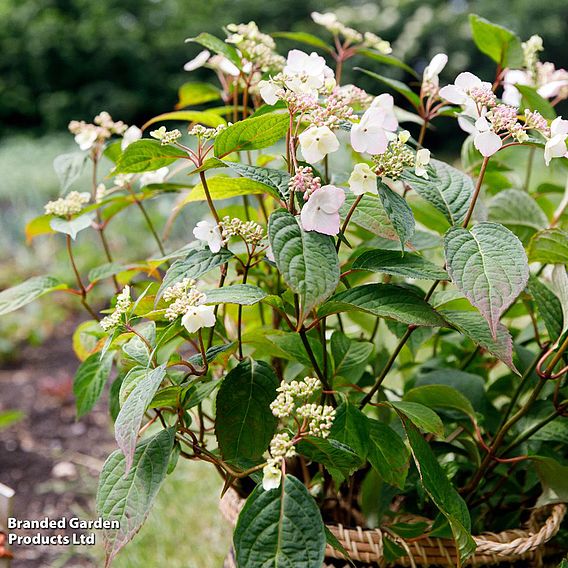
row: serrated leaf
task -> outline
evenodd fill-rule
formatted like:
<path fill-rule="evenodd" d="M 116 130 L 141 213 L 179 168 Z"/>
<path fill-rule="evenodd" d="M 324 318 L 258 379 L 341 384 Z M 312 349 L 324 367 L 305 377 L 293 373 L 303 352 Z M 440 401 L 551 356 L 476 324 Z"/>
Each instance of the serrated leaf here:
<path fill-rule="evenodd" d="M 269 185 L 241 177 L 237 178 L 233 178 L 224 176 L 216 176 L 207 179 L 207 185 L 211 196 L 213 200 L 219 200 L 232 198 L 244 195 L 259 195 L 268 194 L 279 200 L 279 194 Z M 198 183 L 177 207 L 180 208 L 191 202 L 206 200 L 206 195 L 202 183 Z"/>
<path fill-rule="evenodd" d="M 488 211 L 488 220 L 503 224 L 515 234 L 521 241 L 525 242 L 538 231 L 545 228 L 548 224 L 548 219 L 540 207 L 536 202 L 527 192 L 514 189 L 510 189 L 500 192 L 489 202 Z"/>
<path fill-rule="evenodd" d="M 413 423 L 402 414 L 401 418 L 410 444 L 412 454 L 424 488 L 432 500 L 447 520 L 450 525 L 455 541 L 461 564 L 475 551 L 476 545 L 470 533 L 471 529 L 471 522 L 467 506 L 447 477 L 429 446 Z"/>
<path fill-rule="evenodd" d="M 70 220 L 57 217 L 52 218 L 50 222 L 50 227 L 56 232 L 67 234 L 74 240 L 79 232 L 91 226 L 93 220 L 96 214 L 92 213 L 86 213 Z"/>
<path fill-rule="evenodd" d="M 406 243 L 413 238 L 415 231 L 415 221 L 412 211 L 404 198 L 392 190 L 377 178 L 377 186 L 379 197 L 388 216 L 399 237 L 403 252 Z"/>
<path fill-rule="evenodd" d="M 205 304 L 218 304 L 227 303 L 243 305 L 253 305 L 264 299 L 268 295 L 262 289 L 257 286 L 248 284 L 237 284 L 234 285 L 205 291 L 206 297 Z"/>
<path fill-rule="evenodd" d="M 307 232 L 300 227 L 297 219 L 285 210 L 281 209 L 276 211 L 270 216 L 268 232 L 271 246 L 277 266 L 284 280 L 292 290 L 300 296 L 301 312 L 301 321 L 315 307 L 326 299 L 334 292 L 339 281 L 339 262 L 332 237 L 313 231 Z"/>
<path fill-rule="evenodd" d="M 416 175 L 407 169 L 401 178 L 424 199 L 432 205 L 445 216 L 451 225 L 461 224 L 465 218 L 473 195 L 474 187 L 473 182 L 469 176 L 444 162 L 432 159 L 430 163 L 431 168 L 428 180 Z"/>
<path fill-rule="evenodd" d="M 527 253 L 530 262 L 540 262 L 546 264 L 568 264 L 568 232 L 557 228 L 542 230 L 533 236 L 529 244 Z"/>
<path fill-rule="evenodd" d="M 28 304 L 47 293 L 58 290 L 66 289 L 68 286 L 60 281 L 56 278 L 49 276 L 37 276 L 29 279 L 17 285 L 0 292 L 0 316 L 16 310 Z"/>
<path fill-rule="evenodd" d="M 387 403 L 396 410 L 400 416 L 401 414 L 414 424 L 415 427 L 428 433 L 433 433 L 439 436 L 443 436 L 444 432 L 444 426 L 438 414 L 433 411 L 425 405 L 419 403 L 407 401 L 392 401 Z"/>
<path fill-rule="evenodd" d="M 195 37 L 186 39 L 185 42 L 192 42 L 197 43 L 210 50 L 225 57 L 239 69 L 241 69 L 241 59 L 235 47 L 216 37 L 211 34 L 204 32 Z"/>
<path fill-rule="evenodd" d="M 221 452 L 225 460 L 231 460 L 236 458 L 257 459 L 266 451 L 276 429 L 277 421 L 270 408 L 270 403 L 276 398 L 279 381 L 271 366 L 263 361 L 257 361 L 246 359 L 227 374 L 217 395 L 215 431 Z"/>
<path fill-rule="evenodd" d="M 235 123 L 224 130 L 216 137 L 214 146 L 215 156 L 221 158 L 233 152 L 253 150 L 265 148 L 273 145 L 285 135 L 289 126 L 289 118 L 287 114 L 269 114 L 255 117 L 254 117 Z"/>
<path fill-rule="evenodd" d="M 445 252 L 448 272 L 452 280 L 474 306 L 478 308 L 488 322 L 493 338 L 496 338 L 497 328 L 501 315 L 514 301 L 527 284 L 529 273 L 527 257 L 521 242 L 511 231 L 497 223 L 479 223 L 470 230 L 455 227 L 449 230 L 445 237 Z"/>
<path fill-rule="evenodd" d="M 415 279 L 442 280 L 448 280 L 447 272 L 442 268 L 416 254 L 406 252 L 403 257 L 399 251 L 377 249 L 365 252 L 356 258 L 352 265 L 352 269 L 383 273 L 398 276 Z"/>
<path fill-rule="evenodd" d="M 481 52 L 487 55 L 503 68 L 509 67 L 515 69 L 523 66 L 524 57 L 520 39 L 515 33 L 504 27 L 493 23 L 481 17 L 471 13 L 469 17 L 473 39 L 476 45 Z"/>
<path fill-rule="evenodd" d="M 444 320 L 425 300 L 407 288 L 391 284 L 365 284 L 341 292 L 331 297 L 317 312 L 320 317 L 345 311 L 356 310 L 367 312 L 380 317 L 390 318 L 408 324 L 431 326 L 445 326 Z"/>
<path fill-rule="evenodd" d="M 354 211 L 351 218 L 351 222 L 365 229 L 378 236 L 394 241 L 398 240 L 398 235 L 387 214 L 380 199 L 378 197 L 370 195 L 364 195 Z M 345 196 L 345 201 L 340 210 L 340 216 L 343 220 L 347 215 L 357 196 L 348 191 Z"/>
<path fill-rule="evenodd" d="M 153 369 L 147 369 L 144 377 L 138 382 L 121 408 L 115 423 L 115 437 L 118 445 L 124 454 L 125 458 L 125 467 L 127 474 L 133 464 L 134 456 L 138 434 L 145 412 L 164 378 L 166 373 L 164 365 Z"/>
<path fill-rule="evenodd" d="M 138 173 L 157 170 L 162 167 L 170 165 L 179 159 L 188 158 L 187 152 L 170 145 L 163 145 L 157 140 L 142 139 L 134 142 L 129 145 L 120 156 L 116 166 L 111 174 L 132 173 Z"/>
<path fill-rule="evenodd" d="M 150 353 L 147 345 L 138 335 L 134 335 L 128 342 L 123 345 L 122 350 L 126 355 L 144 367 L 148 367 L 150 363 L 152 353 Z M 156 323 L 152 321 L 141 326 L 137 329 L 138 333 L 147 340 L 150 345 L 154 347 L 156 343 Z"/>
<path fill-rule="evenodd" d="M 140 381 L 147 375 L 148 371 L 147 367 L 141 366 L 135 366 L 129 370 L 123 379 L 120 386 L 118 400 L 120 408 L 123 406 L 129 396 Z"/>
<path fill-rule="evenodd" d="M 537 310 L 545 325 L 550 339 L 554 340 L 560 337 L 562 333 L 564 317 L 561 303 L 559 299 L 552 290 L 551 290 L 537 278 L 531 275 L 529 279 L 528 289 L 535 302 Z"/>
<path fill-rule="evenodd" d="M 209 83 L 195 82 L 188 82 L 181 85 L 178 91 L 178 101 L 175 106 L 176 109 L 181 109 L 190 106 L 194 106 L 221 99 L 221 92 L 217 87 Z M 152 119 L 152 121 L 144 125 L 143 129 L 147 127 L 150 123 L 156 122 L 156 119 Z M 224 121 L 215 125 L 205 125 L 214 127 L 225 122 Z M 189 120 L 195 120 L 190 118 Z M 179 119 L 183 120 L 187 119 Z"/>
<path fill-rule="evenodd" d="M 104 386 L 110 375 L 114 353 L 108 353 L 102 358 L 99 353 L 94 353 L 87 358 L 80 366 L 77 371 L 74 378 L 73 389 L 76 401 L 77 413 L 78 418 L 91 411 L 94 406 L 101 396 Z"/>
<path fill-rule="evenodd" d="M 74 152 L 58 155 L 53 162 L 53 166 L 61 187 L 62 192 L 66 192 L 71 186 L 81 175 L 88 156 L 87 152 Z"/>
<path fill-rule="evenodd" d="M 362 68 L 354 68 L 357 70 L 361 71 L 367 75 L 383 83 L 406 98 L 416 109 L 421 105 L 420 97 L 405 84 L 399 81 L 384 76 Z"/>
<path fill-rule="evenodd" d="M 207 349 L 205 355 L 208 362 L 211 363 L 221 355 L 226 352 L 231 350 L 235 348 L 235 343 L 229 343 L 228 344 L 216 345 Z M 191 364 L 199 366 L 203 365 L 202 355 L 198 353 L 189 358 L 188 360 Z"/>
<path fill-rule="evenodd" d="M 419 403 L 430 408 L 437 408 L 457 410 L 469 417 L 475 419 L 475 412 L 469 400 L 460 392 L 451 386 L 439 384 L 419 386 L 411 389 L 404 394 L 403 400 L 406 401 Z"/>
<path fill-rule="evenodd" d="M 237 162 L 225 161 L 224 164 L 244 177 L 268 186 L 274 189 L 277 195 L 286 202 L 289 196 L 289 185 L 290 175 L 286 172 L 278 170 L 244 164 Z"/>
<path fill-rule="evenodd" d="M 254 490 L 247 500 L 239 516 L 233 538 L 238 568 L 265 568 L 269 566 L 273 568 L 321 568 L 324 558 L 326 543 L 324 524 L 318 507 L 306 488 L 299 480 L 289 474 L 282 478 L 281 488 L 268 491 L 259 486 Z"/>
<path fill-rule="evenodd" d="M 97 514 L 105 520 L 118 522 L 119 528 L 104 529 L 103 535 L 106 553 L 106 567 L 110 566 L 112 560 L 124 545 L 128 543 L 138 531 L 146 519 L 156 496 L 166 475 L 174 440 L 174 430 L 163 430 L 153 437 L 143 441 L 137 446 L 134 454 L 132 467 L 127 471 L 125 465 L 125 456 L 118 450 L 112 453 L 106 461 L 101 472 L 97 494 Z"/>
<path fill-rule="evenodd" d="M 513 344 L 511 336 L 508 330 L 503 324 L 499 323 L 494 337 L 485 318 L 480 314 L 476 312 L 471 312 L 448 310 L 439 310 L 439 313 L 453 326 L 479 346 L 485 349 L 504 363 L 514 372 L 519 374 L 512 360 L 512 350 Z"/>
<path fill-rule="evenodd" d="M 363 461 L 366 458 L 369 450 L 369 426 L 367 417 L 354 405 L 346 402 L 340 405 L 336 410 L 336 414 L 330 432 L 330 438 L 340 442 L 351 448 Z"/>
<path fill-rule="evenodd" d="M 128 266 L 119 264 L 114 262 L 110 262 L 91 269 L 88 274 L 88 280 L 93 283 L 115 275 L 126 270 L 128 270 Z"/>
<path fill-rule="evenodd" d="M 330 53 L 331 53 L 332 49 L 330 47 L 325 41 L 314 35 L 306 32 L 276 32 L 271 35 L 275 38 L 280 38 L 287 39 L 293 41 L 320 48 Z"/>
<path fill-rule="evenodd" d="M 152 118 L 143 125 L 142 129 L 145 129 L 151 125 L 159 122 L 168 121 L 176 121 L 183 122 L 198 123 L 211 128 L 215 128 L 221 125 L 225 125 L 226 121 L 218 114 L 208 111 L 189 111 L 179 111 L 164 113 Z"/>
<path fill-rule="evenodd" d="M 330 349 L 333 355 L 334 367 L 334 376 L 341 376 L 347 379 L 352 383 L 356 383 L 363 373 L 371 355 L 374 351 L 374 347 L 372 343 L 364 341 L 354 341 L 339 331 L 334 331 L 331 338 Z"/>

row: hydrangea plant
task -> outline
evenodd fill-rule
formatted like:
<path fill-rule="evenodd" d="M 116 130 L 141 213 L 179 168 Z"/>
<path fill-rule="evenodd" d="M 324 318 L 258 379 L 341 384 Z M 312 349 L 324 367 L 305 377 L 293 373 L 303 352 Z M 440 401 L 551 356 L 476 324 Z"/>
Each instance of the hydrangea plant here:
<path fill-rule="evenodd" d="M 542 41 L 536 36 L 523 43 L 513 32 L 472 15 L 473 41 L 497 64 L 495 77 L 487 81 L 465 71 L 443 87 L 439 77 L 449 57 L 438 53 L 420 75 L 390 54 L 388 41 L 345 27 L 334 14 L 313 14 L 326 39 L 302 33 L 281 33 L 274 36 L 306 44 L 324 54 L 293 49 L 285 57 L 277 53 L 275 40 L 252 23 L 227 26 L 225 41 L 205 33 L 189 40 L 205 48 L 184 69 L 211 68 L 219 84 L 189 82 L 180 88 L 177 110 L 154 117 L 140 128 L 116 122 L 104 111 L 90 123 L 74 121 L 68 126 L 82 152 L 55 161 L 64 192 L 27 226 L 28 237 L 56 233 L 65 243 L 76 282 L 67 284 L 49 276 L 35 277 L 0 294 L 0 313 L 10 311 L 55 290 L 76 296 L 91 317 L 79 325 L 73 341 L 81 362 L 73 384 L 79 417 L 91 411 L 110 380 L 110 402 L 118 448 L 103 465 L 97 499 L 98 514 L 120 525 L 105 532 L 107 564 L 139 530 L 159 489 L 180 458 L 207 461 L 246 501 L 233 536 L 240 568 L 267 566 L 321 568 L 327 543 L 338 546 L 324 524 L 389 528 L 385 553 L 389 562 L 406 553 L 395 541 L 396 535 L 453 537 L 462 563 L 476 550 L 472 532 L 519 526 L 526 509 L 568 498 L 566 439 L 568 319 L 568 192 L 554 183 L 532 184 L 531 172 L 539 158 L 566 179 L 568 121 L 556 115 L 556 105 L 568 97 L 568 72 L 541 61 Z M 137 213 L 143 216 L 156 249 L 136 263 L 123 263 L 128 254 L 113 241 L 112 218 Z M 389 91 L 372 94 L 340 81 L 345 63 L 356 55 L 374 67 L 402 67 L 410 77 L 409 86 L 369 69 L 359 69 Z M 459 165 L 438 159 L 426 148 L 428 133 L 438 120 L 456 120 L 455 149 L 467 132 Z M 185 246 L 172 252 L 167 235 L 182 209 L 206 203 L 207 217 L 195 218 Z M 90 230 L 100 239 L 101 264 L 85 275 L 73 253 L 75 237 Z M 162 228 L 147 212 L 146 202 L 176 191 L 180 196 Z M 85 161 L 92 167 L 92 187 L 85 193 L 74 188 Z M 399 513 L 421 514 L 435 523 L 396 524 Z M 104 306 L 92 302 L 94 290 L 111 295 Z M 190 126 L 169 130 L 169 121 Z"/>

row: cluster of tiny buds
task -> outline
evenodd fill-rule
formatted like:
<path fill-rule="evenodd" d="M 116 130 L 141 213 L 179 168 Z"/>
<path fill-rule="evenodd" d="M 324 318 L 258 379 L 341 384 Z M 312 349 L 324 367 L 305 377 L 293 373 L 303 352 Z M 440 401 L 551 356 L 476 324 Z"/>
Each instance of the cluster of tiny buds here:
<path fill-rule="evenodd" d="M 406 144 L 409 138 L 409 134 L 406 130 L 399 134 L 398 138 L 390 143 L 386 151 L 382 154 L 373 156 L 373 161 L 376 167 L 375 170 L 377 175 L 383 177 L 387 177 L 393 180 L 399 179 L 406 167 L 411 167 L 415 165 L 415 156 L 412 150 Z"/>
<path fill-rule="evenodd" d="M 107 189 L 104 183 L 99 183 L 96 188 L 95 195 L 95 199 L 96 203 L 99 203 L 103 201 L 107 194 Z"/>
<path fill-rule="evenodd" d="M 204 303 L 206 299 L 206 295 L 195 288 L 195 280 L 186 278 L 181 281 L 165 289 L 163 295 L 164 300 L 171 303 L 166 310 L 164 316 L 169 321 L 173 321 L 179 317 L 187 313 L 190 308 Z"/>
<path fill-rule="evenodd" d="M 292 114 L 300 113 L 305 113 L 320 108 L 317 99 L 309 93 L 297 93 L 283 88 L 277 92 L 278 98 L 288 104 L 289 109 Z M 278 77 L 283 77 L 280 73 L 274 81 L 278 82 Z"/>
<path fill-rule="evenodd" d="M 524 56 L 524 65 L 529 71 L 534 72 L 539 59 L 538 53 L 544 50 L 543 42 L 542 38 L 537 35 L 533 35 L 527 41 L 522 43 L 522 47 Z"/>
<path fill-rule="evenodd" d="M 318 106 L 307 115 L 307 121 L 318 126 L 327 126 L 331 128 L 337 127 L 340 122 L 349 120 L 353 115 L 353 109 L 349 104 L 349 94 L 335 87 L 326 101 L 325 106 Z"/>
<path fill-rule="evenodd" d="M 315 392 L 321 389 L 321 383 L 318 378 L 306 377 L 301 381 L 292 381 L 289 383 L 284 383 L 277 389 L 278 395 L 275 400 L 271 403 L 270 407 L 275 417 L 282 418 L 290 417 L 299 401 L 303 403 L 309 398 L 313 396 Z"/>
<path fill-rule="evenodd" d="M 393 52 L 390 44 L 388 41 L 384 40 L 375 34 L 371 32 L 366 32 L 364 35 L 364 40 L 363 42 L 364 46 L 369 47 L 378 51 L 383 54 L 387 55 Z"/>
<path fill-rule="evenodd" d="M 517 110 L 515 107 L 503 104 L 499 104 L 489 112 L 493 128 L 496 132 L 501 131 L 511 131 L 517 123 Z"/>
<path fill-rule="evenodd" d="M 229 238 L 234 236 L 242 238 L 247 243 L 253 245 L 259 245 L 265 237 L 265 233 L 263 227 L 259 224 L 251 220 L 245 222 L 237 218 L 232 218 L 228 216 L 225 216 L 220 223 L 221 235 L 224 241 L 227 241 Z"/>
<path fill-rule="evenodd" d="M 80 146 L 81 150 L 87 150 L 93 146 L 96 142 L 102 142 L 110 137 L 114 134 L 123 135 L 128 127 L 123 121 L 114 121 L 108 112 L 103 111 L 94 118 L 94 123 L 87 123 L 84 121 L 71 120 L 68 126 L 69 131 L 75 135 L 75 140 Z"/>
<path fill-rule="evenodd" d="M 63 217 L 67 217 L 78 213 L 82 210 L 84 205 L 90 201 L 90 194 L 86 192 L 71 191 L 68 195 L 53 201 L 50 201 L 44 206 L 45 214 L 50 215 L 54 215 Z"/>
<path fill-rule="evenodd" d="M 479 105 L 482 107 L 494 107 L 497 103 L 497 98 L 495 94 L 490 87 L 482 87 L 484 86 L 471 89 L 470 94 L 471 98 Z"/>
<path fill-rule="evenodd" d="M 158 129 L 150 132 L 150 136 L 160 141 L 162 146 L 170 144 L 175 142 L 182 137 L 182 133 L 177 129 L 167 131 L 166 127 L 164 125 Z"/>
<path fill-rule="evenodd" d="M 308 166 L 300 166 L 296 171 L 295 175 L 290 178 L 289 187 L 291 191 L 302 193 L 304 194 L 304 199 L 307 200 L 310 194 L 321 187 L 321 181 L 320 177 L 314 177 L 312 168 Z"/>
<path fill-rule="evenodd" d="M 119 325 L 122 315 L 126 313 L 131 305 L 130 288 L 127 284 L 117 296 L 114 311 L 100 321 L 100 325 L 103 330 L 107 332 Z"/>
<path fill-rule="evenodd" d="M 227 125 L 220 125 L 215 128 L 208 128 L 202 125 L 198 124 L 189 130 L 189 134 L 205 140 L 209 140 L 214 138 L 220 134 L 223 130 L 227 128 Z"/>
<path fill-rule="evenodd" d="M 332 406 L 326 405 L 320 405 L 313 403 L 308 403 L 298 408 L 297 415 L 303 418 L 307 421 L 307 431 L 310 435 L 323 438 L 328 438 L 337 411 Z"/>
<path fill-rule="evenodd" d="M 532 129 L 541 131 L 546 136 L 548 136 L 550 129 L 547 120 L 537 111 L 532 111 L 528 109 L 525 109 L 525 124 L 528 129 Z"/>
<path fill-rule="evenodd" d="M 369 95 L 365 90 L 355 86 L 356 85 L 346 85 L 335 87 L 331 94 L 336 93 L 341 96 L 346 104 L 352 106 L 357 105 L 363 108 L 367 108 L 373 102 L 373 96 Z"/>

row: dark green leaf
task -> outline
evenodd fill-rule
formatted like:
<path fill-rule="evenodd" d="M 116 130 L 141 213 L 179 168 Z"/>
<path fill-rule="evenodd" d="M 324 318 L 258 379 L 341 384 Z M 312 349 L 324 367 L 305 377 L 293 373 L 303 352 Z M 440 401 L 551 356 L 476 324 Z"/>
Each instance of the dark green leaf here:
<path fill-rule="evenodd" d="M 416 279 L 447 280 L 448 276 L 445 270 L 426 260 L 422 257 L 416 254 L 406 253 L 402 256 L 399 251 L 384 250 L 378 249 L 364 252 L 363 254 L 356 258 L 352 265 L 352 269 L 363 270 L 382 273 Z"/>
<path fill-rule="evenodd" d="M 519 68 L 523 66 L 524 58 L 523 51 L 519 37 L 513 32 L 502 26 L 493 23 L 481 17 L 474 14 L 470 14 L 470 23 L 473 39 L 479 50 L 483 53 L 487 55 L 503 68 Z"/>
<path fill-rule="evenodd" d="M 463 413 L 471 418 L 475 418 L 475 412 L 469 400 L 460 392 L 451 386 L 438 384 L 439 385 L 426 385 L 416 387 L 406 392 L 403 398 L 406 401 L 419 403 L 430 408 L 437 408 L 457 410 Z"/>
<path fill-rule="evenodd" d="M 331 47 L 324 41 L 318 37 L 312 34 L 304 32 L 276 32 L 271 35 L 276 38 L 282 38 L 312 46 L 313 47 L 317 47 L 331 53 L 332 51 Z"/>
<path fill-rule="evenodd" d="M 377 187 L 380 199 L 387 214 L 401 241 L 401 245 L 403 252 L 405 246 L 414 235 L 415 229 L 415 223 L 412 211 L 404 198 L 392 190 L 377 178 Z"/>
<path fill-rule="evenodd" d="M 554 340 L 560 337 L 563 327 L 563 314 L 561 302 L 557 296 L 543 283 L 537 278 L 531 275 L 529 279 L 528 288 L 535 302 L 539 314 L 544 322 L 550 338 Z"/>
<path fill-rule="evenodd" d="M 206 304 L 218 304 L 227 303 L 245 305 L 253 305 L 259 302 L 267 296 L 266 292 L 257 286 L 246 284 L 238 284 L 230 286 L 226 286 L 218 289 L 206 290 Z"/>
<path fill-rule="evenodd" d="M 528 257 L 530 262 L 540 262 L 546 264 L 568 264 L 568 232 L 557 228 L 543 230 L 534 235 L 529 244 L 528 251 Z"/>
<path fill-rule="evenodd" d="M 380 199 L 376 196 L 370 195 L 364 195 L 354 211 L 351 218 L 351 222 L 374 234 L 392 241 L 398 240 L 398 235 L 387 214 Z M 349 191 L 345 197 L 345 201 L 340 210 L 340 216 L 344 220 L 357 197 Z"/>
<path fill-rule="evenodd" d="M 77 409 L 77 415 L 79 418 L 90 411 L 99 399 L 102 393 L 105 384 L 109 377 L 112 366 L 114 353 L 108 353 L 103 357 L 97 352 L 87 358 L 79 367 L 74 377 L 73 390 L 75 396 Z"/>
<path fill-rule="evenodd" d="M 366 458 L 369 450 L 369 426 L 367 418 L 355 405 L 346 402 L 337 407 L 336 414 L 330 433 L 330 438 L 338 441 L 348 446 L 363 460 Z"/>
<path fill-rule="evenodd" d="M 435 434 L 441 436 L 444 434 L 444 427 L 440 418 L 436 413 L 426 406 L 415 402 L 404 401 L 388 402 L 399 414 L 403 414 L 409 420 L 418 428 L 426 432 Z"/>
<path fill-rule="evenodd" d="M 208 33 L 202 33 L 195 37 L 186 39 L 185 42 L 192 42 L 197 43 L 205 48 L 225 57 L 238 68 L 241 69 L 241 58 L 234 46 Z"/>
<path fill-rule="evenodd" d="M 134 142 L 127 147 L 121 155 L 112 174 L 131 173 L 139 173 L 149 171 L 153 171 L 173 163 L 177 160 L 189 157 L 186 152 L 170 145 L 162 146 L 158 140 L 143 139 Z"/>
<path fill-rule="evenodd" d="M 289 196 L 289 185 L 290 176 L 288 173 L 278 170 L 244 164 L 237 162 L 225 161 L 224 164 L 244 177 L 268 186 L 274 189 L 276 193 L 286 202 Z"/>

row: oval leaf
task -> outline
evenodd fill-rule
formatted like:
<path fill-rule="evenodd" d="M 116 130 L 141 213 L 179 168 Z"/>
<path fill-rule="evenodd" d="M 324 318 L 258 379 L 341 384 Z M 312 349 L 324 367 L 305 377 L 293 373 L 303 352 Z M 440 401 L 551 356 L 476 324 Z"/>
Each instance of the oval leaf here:
<path fill-rule="evenodd" d="M 379 249 L 375 250 L 367 251 L 355 259 L 352 265 L 352 269 L 376 272 L 416 279 L 447 280 L 448 276 L 445 270 L 426 260 L 417 254 L 407 253 L 402 256 L 399 251 L 384 250 Z"/>
<path fill-rule="evenodd" d="M 166 145 L 162 146 L 160 142 L 156 140 L 143 139 L 134 142 L 128 146 L 120 156 L 116 166 L 111 174 L 130 173 L 138 173 L 157 170 L 162 167 L 167 166 L 179 159 L 187 158 L 187 153 L 177 148 L 170 145 Z"/>
<path fill-rule="evenodd" d="M 74 377 L 73 390 L 75 396 L 77 409 L 77 417 L 81 417 L 92 409 L 101 396 L 104 386 L 110 374 L 114 354 L 108 351 L 103 358 L 98 352 L 87 358 L 79 367 Z"/>
<path fill-rule="evenodd" d="M 56 278 L 49 276 L 37 276 L 29 279 L 20 284 L 0 292 L 0 316 L 16 310 L 40 297 L 45 294 L 57 290 L 66 289 L 67 285 L 62 283 Z"/>

